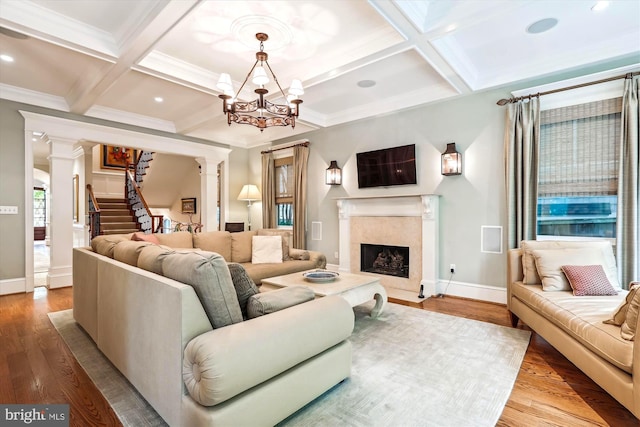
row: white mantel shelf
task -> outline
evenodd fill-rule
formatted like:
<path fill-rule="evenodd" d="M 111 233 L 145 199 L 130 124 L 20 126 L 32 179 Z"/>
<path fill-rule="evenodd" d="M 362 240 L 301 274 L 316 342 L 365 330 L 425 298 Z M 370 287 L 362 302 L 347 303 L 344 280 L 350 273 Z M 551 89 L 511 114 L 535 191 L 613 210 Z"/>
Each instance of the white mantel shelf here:
<path fill-rule="evenodd" d="M 355 272 L 355 266 L 351 265 L 350 253 L 351 239 L 351 217 L 419 217 L 422 221 L 422 232 L 420 237 L 422 246 L 422 278 L 419 283 L 424 287 L 425 296 L 435 295 L 435 289 L 439 274 L 438 270 L 439 224 L 439 195 L 433 194 L 415 194 L 411 195 L 391 195 L 335 198 L 338 206 L 339 225 L 340 271 Z"/>

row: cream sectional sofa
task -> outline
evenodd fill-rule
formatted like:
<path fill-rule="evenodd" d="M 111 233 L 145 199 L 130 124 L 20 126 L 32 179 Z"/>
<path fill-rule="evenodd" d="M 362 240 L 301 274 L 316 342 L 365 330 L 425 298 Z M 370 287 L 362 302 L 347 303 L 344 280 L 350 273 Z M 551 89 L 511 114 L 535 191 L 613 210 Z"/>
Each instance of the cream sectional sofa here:
<path fill-rule="evenodd" d="M 92 241 L 94 248 L 75 248 L 73 255 L 74 318 L 95 342 L 101 351 L 171 426 L 267 426 L 276 424 L 350 375 L 351 345 L 348 339 L 354 327 L 354 314 L 349 304 L 340 297 L 314 298 L 306 294 L 299 304 L 286 304 L 284 309 L 276 311 L 272 308 L 281 305 L 275 292 L 260 293 L 250 280 L 253 291 L 247 300 L 231 277 L 229 267 L 238 272 L 237 264 L 229 264 L 217 253 L 191 248 L 173 249 L 148 242 L 101 236 Z M 254 305 L 268 314 L 246 320 L 239 301 L 263 303 L 267 297 L 269 303 Z M 178 244 L 183 235 L 175 232 L 164 244 Z M 211 303 L 217 305 L 211 313 Z"/>
<path fill-rule="evenodd" d="M 618 283 L 614 256 L 610 244 L 604 241 L 585 242 L 523 241 L 520 248 L 510 250 L 508 254 L 508 306 L 514 328 L 520 319 L 553 346 L 638 418 L 640 418 L 640 345 L 635 347 L 634 342 L 623 338 L 620 325 L 602 323 L 610 320 L 632 296 L 620 288 Z M 566 279 L 561 270 L 562 265 L 601 265 L 608 280 L 618 293 L 614 295 L 588 296 L 575 296 L 572 290 L 557 290 L 557 284 Z M 637 320 L 629 319 L 633 323 L 622 327 L 640 328 Z M 637 304 L 640 291 L 634 298 Z M 543 281 L 550 286 L 543 286 Z"/>

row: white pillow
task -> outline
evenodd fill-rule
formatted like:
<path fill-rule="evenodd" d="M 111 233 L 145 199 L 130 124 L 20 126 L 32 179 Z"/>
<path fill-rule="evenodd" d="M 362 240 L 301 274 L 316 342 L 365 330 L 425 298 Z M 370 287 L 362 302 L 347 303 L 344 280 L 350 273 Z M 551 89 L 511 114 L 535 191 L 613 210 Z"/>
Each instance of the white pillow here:
<path fill-rule="evenodd" d="M 253 264 L 276 263 L 283 263 L 282 246 L 282 236 L 252 236 L 252 257 L 251 261 Z"/>
<path fill-rule="evenodd" d="M 540 277 L 544 291 L 571 291 L 572 289 L 562 269 L 562 265 L 602 265 L 603 256 L 600 248 L 566 249 L 553 249 L 533 250 L 532 253 L 535 260 L 537 271 Z"/>

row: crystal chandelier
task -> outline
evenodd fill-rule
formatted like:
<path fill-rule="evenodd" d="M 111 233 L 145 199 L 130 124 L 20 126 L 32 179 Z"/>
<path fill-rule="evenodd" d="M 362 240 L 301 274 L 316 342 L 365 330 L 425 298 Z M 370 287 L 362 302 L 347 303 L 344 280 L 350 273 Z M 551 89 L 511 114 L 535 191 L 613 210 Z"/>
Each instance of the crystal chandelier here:
<path fill-rule="evenodd" d="M 286 96 L 268 62 L 268 55 L 264 50 L 263 42 L 268 39 L 268 35 L 264 33 L 257 33 L 256 37 L 260 42 L 260 51 L 256 53 L 256 60 L 237 93 L 241 92 L 253 72 L 252 81 L 257 87 L 255 91 L 259 98 L 248 102 L 238 101 L 234 92 L 230 75 L 226 73 L 221 74 L 216 87 L 224 92 L 218 96 L 223 100 L 223 111 L 226 115 L 229 126 L 233 122 L 240 124 L 248 124 L 258 127 L 261 132 L 267 127 L 278 126 L 291 126 L 295 129 L 295 120 L 299 113 L 299 106 L 303 101 L 297 97 L 304 93 L 301 81 L 294 78 L 290 86 L 288 96 Z M 265 69 L 265 64 L 287 104 L 277 104 L 267 101 L 264 96 L 269 92 L 264 86 L 270 82 Z"/>

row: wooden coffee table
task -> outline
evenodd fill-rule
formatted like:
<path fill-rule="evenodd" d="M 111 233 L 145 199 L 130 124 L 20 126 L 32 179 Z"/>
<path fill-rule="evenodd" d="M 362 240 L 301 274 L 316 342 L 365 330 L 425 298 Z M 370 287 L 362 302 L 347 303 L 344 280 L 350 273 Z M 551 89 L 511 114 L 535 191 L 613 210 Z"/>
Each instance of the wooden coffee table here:
<path fill-rule="evenodd" d="M 264 279 L 262 281 L 261 291 L 266 291 L 290 286 L 303 285 L 312 289 L 317 297 L 322 297 L 330 295 L 339 295 L 349 302 L 352 307 L 362 304 L 374 299 L 376 302 L 370 313 L 372 317 L 377 317 L 383 310 L 387 302 L 387 292 L 376 277 L 358 274 L 344 272 L 340 272 L 338 277 L 335 281 L 322 283 L 314 283 L 306 280 L 303 276 L 304 271 L 285 275 Z"/>

